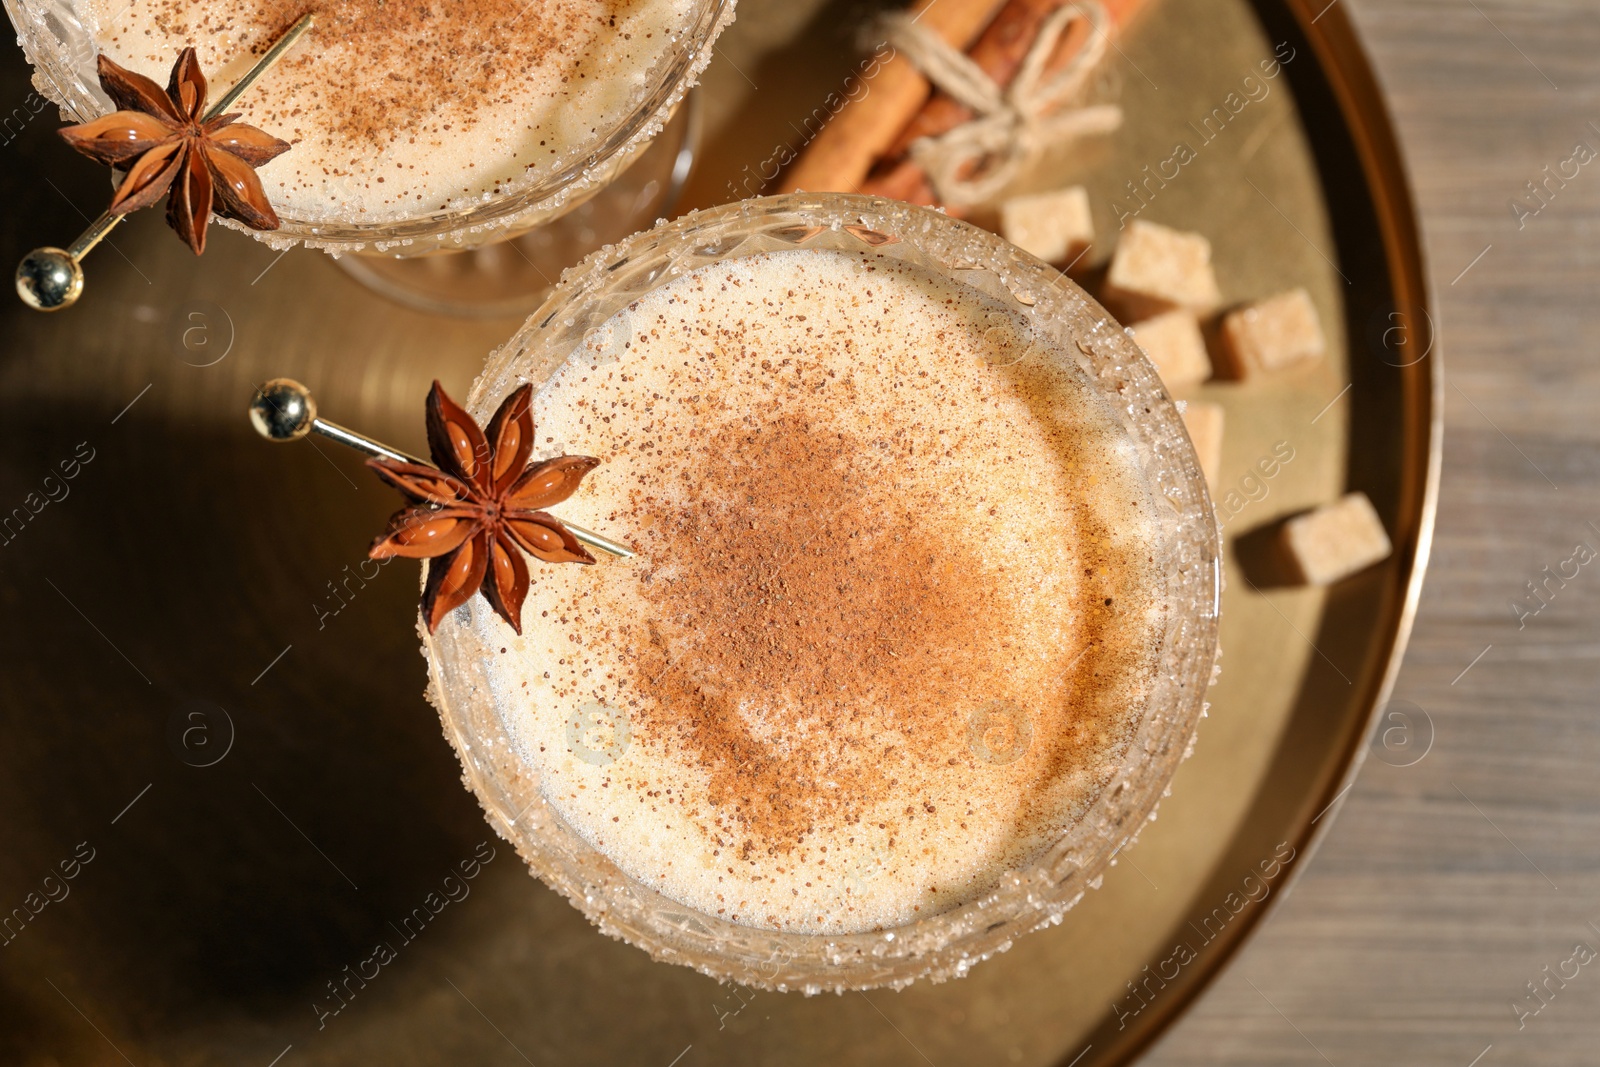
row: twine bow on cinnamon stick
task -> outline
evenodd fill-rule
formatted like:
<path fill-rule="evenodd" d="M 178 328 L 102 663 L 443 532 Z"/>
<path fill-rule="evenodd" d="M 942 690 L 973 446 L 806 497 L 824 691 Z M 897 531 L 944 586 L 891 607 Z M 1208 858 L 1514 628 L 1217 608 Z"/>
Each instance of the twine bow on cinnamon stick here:
<path fill-rule="evenodd" d="M 1044 20 L 1014 79 L 1004 88 L 969 57 L 906 14 L 890 14 L 879 25 L 887 42 L 912 62 L 929 81 L 974 113 L 974 118 L 942 134 L 919 138 L 909 146 L 910 157 L 924 172 L 941 201 L 954 205 L 979 204 L 998 196 L 1026 166 L 1047 150 L 1090 135 L 1114 131 L 1123 120 L 1118 106 L 1083 104 L 1087 83 L 1108 47 L 1111 18 L 1100 0 L 1082 0 L 1059 7 Z M 1075 21 L 1086 18 L 1091 28 L 1088 41 L 1058 72 L 1046 73 L 1063 35 Z"/>

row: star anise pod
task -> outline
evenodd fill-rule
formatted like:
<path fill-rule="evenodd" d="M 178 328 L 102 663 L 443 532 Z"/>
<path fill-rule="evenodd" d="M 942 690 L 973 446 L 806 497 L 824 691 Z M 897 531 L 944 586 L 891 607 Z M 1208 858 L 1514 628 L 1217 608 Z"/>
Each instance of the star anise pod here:
<path fill-rule="evenodd" d="M 563 456 L 529 465 L 534 439 L 530 386 L 524 385 L 504 400 L 485 431 L 434 382 L 427 401 L 427 428 L 433 467 L 381 459 L 368 459 L 368 466 L 415 503 L 393 514 L 386 533 L 375 540 L 368 553 L 373 560 L 396 556 L 431 559 L 421 605 L 430 633 L 446 615 L 480 590 L 491 606 L 520 635 L 520 612 L 530 583 L 522 550 L 545 562 L 595 563 L 594 558 L 562 523 L 542 510 L 566 500 L 600 460 L 583 456 Z"/>
<path fill-rule="evenodd" d="M 231 113 L 205 120 L 207 85 L 191 46 L 178 56 L 166 91 L 148 77 L 125 69 L 102 54 L 97 61 L 100 84 L 120 109 L 97 119 L 58 131 L 71 146 L 87 156 L 126 171 L 108 210 L 119 215 L 154 204 L 169 189 L 167 217 L 169 224 L 197 255 L 203 252 L 210 214 L 236 219 L 257 230 L 277 230 L 279 221 L 254 170 L 291 148 L 289 144 L 253 126 L 235 122 L 239 115 Z"/>

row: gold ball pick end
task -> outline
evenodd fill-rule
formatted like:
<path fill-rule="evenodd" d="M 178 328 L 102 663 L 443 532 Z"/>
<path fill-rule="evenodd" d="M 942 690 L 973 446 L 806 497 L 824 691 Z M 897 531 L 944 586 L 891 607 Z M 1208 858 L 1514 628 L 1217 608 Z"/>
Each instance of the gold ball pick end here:
<path fill-rule="evenodd" d="M 81 296 L 84 285 L 84 275 L 79 261 L 65 250 L 53 247 L 42 247 L 32 251 L 19 263 L 15 275 L 15 283 L 18 294 L 25 304 L 36 310 L 48 312 L 60 310 L 73 305 Z"/>
<path fill-rule="evenodd" d="M 309 434 L 317 418 L 316 402 L 309 390 L 299 382 L 286 378 L 278 378 L 267 381 L 257 389 L 250 403 L 249 414 L 252 425 L 261 436 L 269 440 L 281 442 L 297 440 Z"/>

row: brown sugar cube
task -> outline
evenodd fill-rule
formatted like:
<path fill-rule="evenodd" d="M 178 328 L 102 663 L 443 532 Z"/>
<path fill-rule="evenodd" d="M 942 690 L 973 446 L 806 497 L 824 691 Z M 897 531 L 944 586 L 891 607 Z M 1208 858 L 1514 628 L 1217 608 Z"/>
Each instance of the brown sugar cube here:
<path fill-rule="evenodd" d="M 1233 363 L 1232 370 L 1242 379 L 1258 373 L 1271 372 L 1319 359 L 1324 355 L 1326 344 L 1316 309 L 1306 288 L 1296 288 L 1231 312 L 1224 317 L 1221 329 L 1222 338 Z"/>
<path fill-rule="evenodd" d="M 1312 585 L 1329 585 L 1388 557 L 1392 551 L 1391 543 L 1371 502 L 1363 492 L 1353 492 L 1332 503 L 1290 520 L 1284 527 L 1284 544 L 1303 581 Z"/>
<path fill-rule="evenodd" d="M 1225 415 L 1224 410 L 1219 404 L 1203 401 L 1189 401 L 1184 405 L 1181 415 L 1195 449 L 1200 466 L 1209 490 L 1214 494 L 1217 490 L 1220 472 Z"/>
<path fill-rule="evenodd" d="M 1184 308 L 1198 315 L 1208 315 L 1222 303 L 1211 261 L 1211 245 L 1205 237 L 1134 219 L 1120 239 L 1110 264 L 1104 292 L 1108 306 L 1127 323 L 1175 309 Z"/>
<path fill-rule="evenodd" d="M 1045 261 L 1056 264 L 1067 264 L 1081 255 L 1093 241 L 1094 235 L 1087 191 L 1081 185 L 1060 190 L 1008 199 L 1000 205 L 1000 230 L 1005 239 Z"/>
<path fill-rule="evenodd" d="M 1170 389 L 1175 390 L 1201 383 L 1211 376 L 1212 368 L 1198 320 L 1190 311 L 1179 310 L 1162 314 L 1138 323 L 1131 328 L 1134 339 L 1155 366 L 1164 384 Z"/>

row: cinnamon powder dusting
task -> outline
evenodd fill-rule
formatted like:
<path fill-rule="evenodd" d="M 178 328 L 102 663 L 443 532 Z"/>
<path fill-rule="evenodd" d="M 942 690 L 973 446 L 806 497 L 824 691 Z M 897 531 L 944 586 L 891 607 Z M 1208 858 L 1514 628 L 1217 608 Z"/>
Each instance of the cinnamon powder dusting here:
<path fill-rule="evenodd" d="M 254 52 L 265 51 L 274 35 L 310 10 L 317 16 L 312 38 L 318 58 L 292 54 L 284 61 L 306 103 L 317 101 L 324 128 L 340 139 L 381 146 L 419 131 L 440 130 L 447 121 L 471 127 L 479 110 L 513 99 L 522 72 L 563 56 L 569 65 L 577 60 L 577 50 L 615 19 L 613 0 L 588 5 L 546 0 L 253 0 L 200 4 L 188 0 L 145 0 L 153 24 L 168 36 L 193 42 L 250 41 Z"/>
<path fill-rule="evenodd" d="M 712 915 L 781 929 L 858 930 L 890 925 L 967 900 L 1066 831 L 1111 781 L 1144 703 L 1162 614 L 1148 550 L 1152 502 L 1120 425 L 1062 361 L 1013 362 L 1024 339 L 992 308 L 925 270 L 842 254 L 782 252 L 706 267 L 638 300 L 536 396 L 540 449 L 606 456 L 562 517 L 624 537 L 641 553 L 638 563 L 536 574 L 522 639 L 496 632 L 488 665 L 497 703 L 548 799 L 576 829 L 636 878 Z"/>
<path fill-rule="evenodd" d="M 740 851 L 788 852 L 821 821 L 835 827 L 851 825 L 897 791 L 896 764 L 959 752 L 967 726 L 952 712 L 971 692 L 999 688 L 1011 657 L 1010 619 L 1017 600 L 970 551 L 983 532 L 971 531 L 971 541 L 946 537 L 919 520 L 919 511 L 940 506 L 935 492 L 918 487 L 887 503 L 863 501 L 873 471 L 860 461 L 867 444 L 858 438 L 813 426 L 801 415 L 785 415 L 764 426 L 728 428 L 709 447 L 724 459 L 688 502 L 661 515 L 658 537 L 687 550 L 667 555 L 672 574 L 642 574 L 644 596 L 658 609 L 660 622 L 636 667 L 647 697 L 644 727 L 662 743 L 682 747 L 708 775 L 708 801 L 727 813 L 723 825 Z M 871 468 L 913 462 L 911 437 L 877 443 Z M 928 805 L 927 797 L 907 795 L 904 816 L 911 820 Z M 756 722 L 740 712 L 754 703 L 763 708 Z"/>
<path fill-rule="evenodd" d="M 377 221 L 439 210 L 503 190 L 531 173 L 548 173 L 591 149 L 616 127 L 686 26 L 691 0 L 207 0 L 70 0 L 92 9 L 98 47 L 125 65 L 149 74 L 166 68 L 179 49 L 191 45 L 223 85 L 234 80 L 298 17 L 312 11 L 317 20 L 308 35 L 238 103 L 247 120 L 292 141 L 297 151 L 262 174 L 274 205 L 286 218 Z"/>

